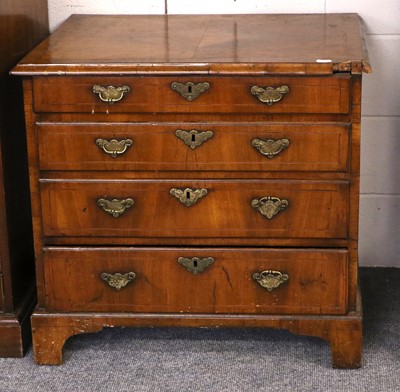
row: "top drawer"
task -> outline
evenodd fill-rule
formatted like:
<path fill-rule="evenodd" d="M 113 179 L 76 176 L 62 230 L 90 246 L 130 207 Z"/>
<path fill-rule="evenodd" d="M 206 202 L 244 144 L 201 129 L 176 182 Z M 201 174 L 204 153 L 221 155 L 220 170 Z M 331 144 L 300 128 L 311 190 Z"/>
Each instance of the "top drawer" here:
<path fill-rule="evenodd" d="M 256 113 L 262 114 L 275 113 L 347 113 L 349 109 L 349 93 L 350 75 L 335 75 L 315 77 L 251 77 L 213 76 L 205 75 L 193 77 L 171 77 L 129 76 L 107 77 L 100 76 L 86 77 L 34 77 L 34 108 L 36 112 L 129 113 Z"/>

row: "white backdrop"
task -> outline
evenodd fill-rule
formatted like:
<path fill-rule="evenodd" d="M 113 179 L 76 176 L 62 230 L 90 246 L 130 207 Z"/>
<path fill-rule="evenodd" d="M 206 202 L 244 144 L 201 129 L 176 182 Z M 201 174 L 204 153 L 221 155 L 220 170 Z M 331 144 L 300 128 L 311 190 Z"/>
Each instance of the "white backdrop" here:
<path fill-rule="evenodd" d="M 313 13 L 354 12 L 360 14 L 366 23 L 367 31 L 367 41 L 373 73 L 364 77 L 362 132 L 361 204 L 360 221 L 360 264 L 366 266 L 391 266 L 400 267 L 400 0 L 219 0 L 48 0 L 50 27 L 52 31 L 69 16 L 74 13 L 118 14 L 162 14 L 166 12 L 172 14 L 205 13 Z"/>

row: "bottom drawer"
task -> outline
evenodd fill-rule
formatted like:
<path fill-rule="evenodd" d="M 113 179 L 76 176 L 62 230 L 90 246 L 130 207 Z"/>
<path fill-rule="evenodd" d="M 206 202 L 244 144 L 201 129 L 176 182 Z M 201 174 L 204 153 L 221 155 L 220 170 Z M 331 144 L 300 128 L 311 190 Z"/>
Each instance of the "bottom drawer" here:
<path fill-rule="evenodd" d="M 221 313 L 287 314 L 344 314 L 347 309 L 347 250 L 254 249 L 214 248 L 52 248 L 45 248 L 44 259 L 46 311 L 160 312 Z"/>

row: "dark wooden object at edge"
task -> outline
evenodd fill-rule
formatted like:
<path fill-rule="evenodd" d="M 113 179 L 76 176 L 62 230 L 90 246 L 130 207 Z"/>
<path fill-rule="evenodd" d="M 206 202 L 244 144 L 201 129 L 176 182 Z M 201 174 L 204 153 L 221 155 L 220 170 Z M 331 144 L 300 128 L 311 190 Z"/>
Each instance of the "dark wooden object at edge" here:
<path fill-rule="evenodd" d="M 30 317 L 36 303 L 33 244 L 30 205 L 28 168 L 22 90 L 21 81 L 9 75 L 10 69 L 30 50 L 48 34 L 47 0 L 26 0 L 20 1 L 0 0 L 0 163 L 0 357 L 21 357 L 31 340 Z"/>

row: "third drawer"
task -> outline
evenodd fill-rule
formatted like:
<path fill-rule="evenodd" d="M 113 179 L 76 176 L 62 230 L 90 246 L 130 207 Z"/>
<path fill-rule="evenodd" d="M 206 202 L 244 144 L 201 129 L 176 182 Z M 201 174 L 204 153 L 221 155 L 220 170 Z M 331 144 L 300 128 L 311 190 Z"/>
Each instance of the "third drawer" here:
<path fill-rule="evenodd" d="M 349 183 L 345 181 L 251 180 L 100 180 L 63 180 L 43 179 L 40 183 L 44 236 L 134 237 L 224 238 L 246 238 L 250 236 L 256 238 L 348 238 Z"/>

